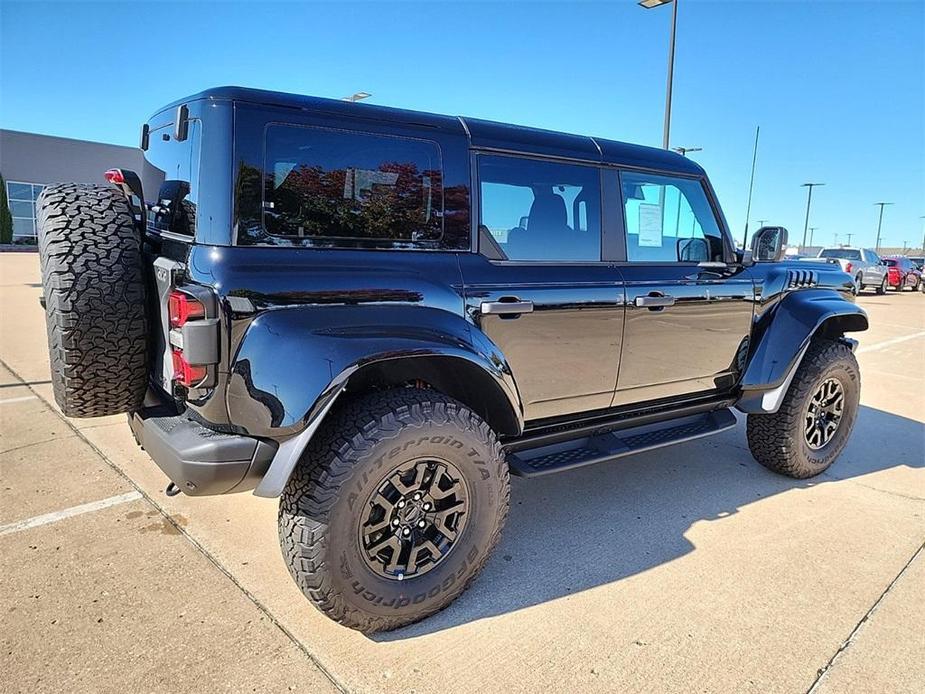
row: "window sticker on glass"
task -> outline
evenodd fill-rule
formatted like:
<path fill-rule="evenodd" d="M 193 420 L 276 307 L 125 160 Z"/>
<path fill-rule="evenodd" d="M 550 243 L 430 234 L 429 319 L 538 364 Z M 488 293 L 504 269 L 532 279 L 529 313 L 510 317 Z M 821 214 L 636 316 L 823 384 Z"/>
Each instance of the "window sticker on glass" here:
<path fill-rule="evenodd" d="M 656 204 L 640 204 L 638 209 L 639 229 L 639 234 L 638 245 L 642 247 L 662 247 L 662 220 L 661 207 Z"/>

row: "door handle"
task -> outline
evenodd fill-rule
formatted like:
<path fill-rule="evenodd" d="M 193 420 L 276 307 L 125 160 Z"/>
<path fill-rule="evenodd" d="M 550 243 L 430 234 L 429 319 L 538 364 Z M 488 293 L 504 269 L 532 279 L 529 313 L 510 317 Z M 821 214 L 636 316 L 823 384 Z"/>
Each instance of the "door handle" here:
<path fill-rule="evenodd" d="M 657 310 L 674 305 L 676 301 L 675 297 L 653 292 L 646 296 L 637 296 L 634 301 L 635 306 L 647 308 L 651 310 Z"/>
<path fill-rule="evenodd" d="M 532 301 L 522 301 L 515 298 L 498 301 L 483 301 L 480 305 L 480 312 L 483 314 L 506 315 L 529 313 L 534 311 L 534 305 Z"/>

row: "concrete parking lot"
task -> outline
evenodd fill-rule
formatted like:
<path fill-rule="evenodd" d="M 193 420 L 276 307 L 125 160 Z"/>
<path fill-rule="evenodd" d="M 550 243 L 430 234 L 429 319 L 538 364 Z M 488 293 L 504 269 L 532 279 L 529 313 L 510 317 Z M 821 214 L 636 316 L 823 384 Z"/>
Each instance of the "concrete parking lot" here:
<path fill-rule="evenodd" d="M 470 692 L 572 691 L 921 692 L 925 680 L 925 294 L 861 295 L 872 328 L 859 336 L 863 405 L 850 445 L 829 472 L 808 482 L 777 477 L 751 460 L 742 423 L 719 436 L 551 478 L 513 483 L 511 514 L 502 543 L 477 583 L 447 610 L 417 625 L 369 638 L 328 621 L 305 601 L 285 571 L 276 542 L 276 502 L 247 494 L 199 499 L 164 496 L 165 477 L 135 445 L 123 417 L 67 421 L 56 411 L 49 381 L 37 255 L 0 254 L 0 605 L 0 667 L 7 692 L 233 691 Z"/>

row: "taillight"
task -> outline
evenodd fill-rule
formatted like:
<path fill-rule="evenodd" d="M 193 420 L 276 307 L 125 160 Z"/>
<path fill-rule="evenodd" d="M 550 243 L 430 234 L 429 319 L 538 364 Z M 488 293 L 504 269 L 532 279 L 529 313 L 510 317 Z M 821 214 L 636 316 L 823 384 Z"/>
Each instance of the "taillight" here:
<path fill-rule="evenodd" d="M 899 269 L 895 267 L 888 267 L 888 274 L 891 281 L 895 280 L 898 283 L 900 276 Z"/>
<path fill-rule="evenodd" d="M 189 363 L 184 356 L 182 350 L 172 347 L 172 361 L 175 381 L 185 386 L 190 387 L 202 381 L 207 377 L 207 366 L 203 365 L 194 365 Z"/>
<path fill-rule="evenodd" d="M 847 262 L 846 264 L 845 271 L 847 273 L 851 273 L 853 267 L 851 262 Z"/>
<path fill-rule="evenodd" d="M 201 301 L 193 296 L 177 290 L 172 290 L 168 297 L 168 320 L 171 331 L 180 331 L 189 321 L 206 318 L 206 307 Z M 177 344 L 171 344 L 173 370 L 173 381 L 187 387 L 192 387 L 202 382 L 208 375 L 207 365 L 201 364 L 191 364 L 183 353 L 183 344 L 182 340 Z M 175 341 L 171 332 L 171 343 Z"/>
<path fill-rule="evenodd" d="M 170 294 L 168 298 L 168 308 L 169 324 L 171 328 L 181 328 L 188 320 L 204 318 L 206 314 L 205 306 L 198 300 L 182 292 L 174 290 Z"/>
<path fill-rule="evenodd" d="M 104 177 L 108 182 L 115 184 L 121 184 L 125 183 L 123 172 L 119 169 L 110 169 L 105 172 Z"/>

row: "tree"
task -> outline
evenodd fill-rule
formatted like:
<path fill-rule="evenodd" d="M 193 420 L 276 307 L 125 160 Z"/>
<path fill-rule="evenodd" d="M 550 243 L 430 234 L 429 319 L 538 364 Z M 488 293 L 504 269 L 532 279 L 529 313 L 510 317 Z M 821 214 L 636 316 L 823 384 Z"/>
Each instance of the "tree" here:
<path fill-rule="evenodd" d="M 12 242 L 13 226 L 13 221 L 9 206 L 5 181 L 1 173 L 0 176 L 0 244 L 8 244 Z"/>

